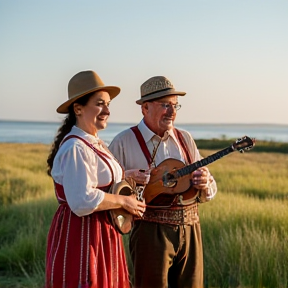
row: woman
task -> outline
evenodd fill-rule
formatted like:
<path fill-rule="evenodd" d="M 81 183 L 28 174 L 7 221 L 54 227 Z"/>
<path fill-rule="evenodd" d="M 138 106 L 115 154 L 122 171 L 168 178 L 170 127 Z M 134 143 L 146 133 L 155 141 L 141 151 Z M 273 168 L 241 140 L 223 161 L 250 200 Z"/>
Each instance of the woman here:
<path fill-rule="evenodd" d="M 110 114 L 109 107 L 110 101 L 120 93 L 120 88 L 113 86 L 105 86 L 99 76 L 93 71 L 83 71 L 72 77 L 68 85 L 68 100 L 57 108 L 57 113 L 69 113 L 59 129 L 47 161 L 48 165 L 48 173 L 54 180 L 55 191 L 59 206 L 55 214 L 48 234 L 46 260 L 46 288 L 106 288 L 110 287 L 121 288 L 130 287 L 124 251 L 121 236 L 110 223 L 108 210 L 122 208 L 140 218 L 145 210 L 145 204 L 136 200 L 133 196 L 126 196 L 110 193 L 114 184 L 119 182 L 123 179 L 124 173 L 121 167 L 97 135 L 98 131 L 105 128 Z"/>

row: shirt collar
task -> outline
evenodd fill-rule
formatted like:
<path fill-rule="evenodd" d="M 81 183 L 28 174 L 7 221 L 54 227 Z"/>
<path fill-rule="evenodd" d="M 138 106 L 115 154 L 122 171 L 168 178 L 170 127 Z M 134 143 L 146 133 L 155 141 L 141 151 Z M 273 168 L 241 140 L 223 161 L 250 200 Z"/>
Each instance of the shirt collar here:
<path fill-rule="evenodd" d="M 86 132 L 80 128 L 74 125 L 72 128 L 70 133 L 68 134 L 71 135 L 75 135 L 80 137 L 88 141 L 89 143 L 94 144 L 99 144 L 100 140 L 101 141 L 99 137 L 97 136 L 92 135 Z"/>
<path fill-rule="evenodd" d="M 140 131 L 146 143 L 152 139 L 156 134 L 149 129 L 146 125 L 143 119 L 142 119 L 140 123 L 138 124 L 138 128 Z M 175 129 L 170 129 L 165 132 L 165 134 L 168 134 L 166 139 L 168 139 L 170 135 L 177 144 L 177 141 L 173 131 Z M 159 139 L 161 138 L 158 135 Z"/>

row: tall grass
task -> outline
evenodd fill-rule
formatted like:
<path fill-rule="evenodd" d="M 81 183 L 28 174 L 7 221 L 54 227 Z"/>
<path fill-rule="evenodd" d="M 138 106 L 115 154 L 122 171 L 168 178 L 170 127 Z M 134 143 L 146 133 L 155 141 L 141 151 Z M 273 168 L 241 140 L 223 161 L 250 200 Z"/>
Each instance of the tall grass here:
<path fill-rule="evenodd" d="M 245 197 L 232 193 L 234 192 L 222 194 L 220 190 L 216 200 L 206 205 L 201 206 L 202 231 L 205 259 L 205 278 L 207 287 L 240 287 L 261 287 L 287 287 L 288 281 L 288 230 L 288 218 L 287 201 L 282 200 L 268 199 L 263 200 L 252 197 Z"/>
<path fill-rule="evenodd" d="M 228 156 L 210 166 L 210 170 L 217 181 L 218 191 L 216 198 L 209 203 L 200 205 L 201 222 L 203 238 L 205 266 L 205 281 L 206 287 L 288 287 L 288 206 L 288 155 L 271 153 L 249 153 L 242 154 L 237 153 Z M 201 154 L 208 155 L 213 151 L 205 151 Z"/>
<path fill-rule="evenodd" d="M 288 153 L 256 153 L 252 151 L 242 154 L 235 152 L 208 166 L 217 181 L 218 191 L 215 199 L 199 206 L 204 250 L 205 276 L 205 287 L 234 287 L 281 288 L 288 287 L 288 217 L 287 201 L 288 189 Z M 44 278 L 46 238 L 50 223 L 56 209 L 57 204 L 54 194 L 52 180 L 46 174 L 46 162 L 49 146 L 37 144 L 0 144 L 0 288 L 38 288 L 44 286 Z M 215 150 L 201 150 L 203 156 L 208 156 L 216 151 Z M 127 234 L 123 239 L 127 248 Z"/>
<path fill-rule="evenodd" d="M 53 196 L 53 185 L 51 180 L 46 174 L 46 160 L 49 149 L 48 145 L 12 144 L 0 144 L 0 246 L 0 287 L 20 287 L 40 288 L 44 286 L 45 253 L 47 232 L 55 209 L 57 205 Z"/>

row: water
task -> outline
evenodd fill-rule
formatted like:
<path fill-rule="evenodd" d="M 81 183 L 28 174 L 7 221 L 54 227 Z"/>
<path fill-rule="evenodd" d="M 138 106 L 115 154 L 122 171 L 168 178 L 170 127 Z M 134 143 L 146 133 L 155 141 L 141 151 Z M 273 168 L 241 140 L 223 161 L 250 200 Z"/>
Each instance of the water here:
<path fill-rule="evenodd" d="M 223 138 L 232 139 L 236 139 L 246 135 L 257 140 L 263 140 L 281 142 L 288 142 L 288 125 L 260 124 L 176 124 L 176 127 L 182 128 L 190 132 L 195 139 L 219 139 Z M 51 144 L 60 125 L 60 123 L 45 122 L 33 122 L 11 121 L 0 121 L 0 142 L 23 143 L 36 143 Z M 115 135 L 121 131 L 134 125 L 130 123 L 109 123 L 106 129 L 99 132 L 99 136 L 107 143 L 111 142 Z"/>

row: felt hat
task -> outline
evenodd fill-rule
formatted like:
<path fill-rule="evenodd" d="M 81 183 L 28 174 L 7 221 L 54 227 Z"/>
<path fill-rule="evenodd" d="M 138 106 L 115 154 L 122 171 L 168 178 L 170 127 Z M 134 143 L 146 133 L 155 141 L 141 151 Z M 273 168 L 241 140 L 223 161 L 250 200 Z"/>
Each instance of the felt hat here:
<path fill-rule="evenodd" d="M 154 76 L 142 84 L 140 89 L 141 91 L 141 99 L 140 99 L 135 102 L 140 105 L 147 101 L 148 101 L 166 96 L 171 95 L 185 96 L 186 92 L 176 91 L 173 85 L 170 80 L 163 76 Z"/>
<path fill-rule="evenodd" d="M 93 71 L 89 70 L 87 71 L 83 71 L 78 73 L 71 78 L 68 84 L 68 100 L 59 106 L 56 111 L 64 114 L 69 112 L 68 107 L 79 98 L 84 96 L 92 92 L 95 92 L 99 90 L 103 90 L 108 92 L 111 100 L 115 97 L 120 93 L 120 88 L 116 86 L 106 86 L 99 76 Z"/>

